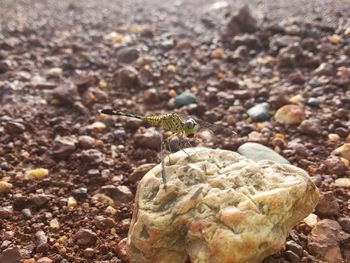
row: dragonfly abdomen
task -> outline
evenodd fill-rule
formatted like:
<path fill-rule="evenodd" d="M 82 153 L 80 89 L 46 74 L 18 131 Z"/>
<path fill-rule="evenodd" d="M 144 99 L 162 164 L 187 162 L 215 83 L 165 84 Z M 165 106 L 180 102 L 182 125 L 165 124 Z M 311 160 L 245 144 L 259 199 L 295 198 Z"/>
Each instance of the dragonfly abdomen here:
<path fill-rule="evenodd" d="M 123 116 L 130 117 L 138 119 L 145 120 L 145 117 L 144 117 L 140 115 L 124 112 L 116 110 L 110 109 L 104 109 L 100 111 L 102 114 L 113 115 Z"/>

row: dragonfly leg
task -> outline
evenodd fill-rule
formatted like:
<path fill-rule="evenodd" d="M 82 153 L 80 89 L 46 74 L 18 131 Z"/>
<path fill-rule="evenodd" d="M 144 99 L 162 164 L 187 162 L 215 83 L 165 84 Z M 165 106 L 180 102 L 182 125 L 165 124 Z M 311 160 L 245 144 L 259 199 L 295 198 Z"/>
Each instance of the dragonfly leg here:
<path fill-rule="evenodd" d="M 165 191 L 167 188 L 167 184 L 165 170 L 164 157 L 165 143 L 162 138 L 161 145 L 160 153 L 161 163 L 161 174 L 164 185 Z"/>
<path fill-rule="evenodd" d="M 165 140 L 164 141 L 164 149 L 162 150 L 168 150 L 170 154 L 172 151 L 171 152 L 170 142 L 169 138 Z M 170 156 L 171 155 L 166 156 L 168 157 L 168 163 L 172 163 Z"/>
<path fill-rule="evenodd" d="M 193 162 L 193 160 L 190 155 L 191 154 L 189 154 L 185 151 L 183 145 L 184 147 L 184 143 L 186 143 L 190 145 L 191 148 L 193 146 L 184 138 L 180 138 L 180 147 L 183 152 L 187 155 L 187 159 L 188 159 Z"/>

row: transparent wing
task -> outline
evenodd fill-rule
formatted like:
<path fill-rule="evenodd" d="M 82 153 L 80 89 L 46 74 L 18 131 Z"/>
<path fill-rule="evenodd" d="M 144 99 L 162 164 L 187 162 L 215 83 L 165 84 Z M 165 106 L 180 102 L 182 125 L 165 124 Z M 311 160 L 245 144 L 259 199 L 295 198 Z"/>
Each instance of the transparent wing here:
<path fill-rule="evenodd" d="M 183 113 L 178 113 L 182 120 L 186 120 L 190 118 L 194 119 L 199 125 L 199 132 L 206 130 L 214 134 L 221 134 L 227 136 L 234 136 L 238 134 L 233 130 L 232 129 L 219 124 L 215 124 L 207 122 L 195 116 L 191 115 L 187 115 Z"/>

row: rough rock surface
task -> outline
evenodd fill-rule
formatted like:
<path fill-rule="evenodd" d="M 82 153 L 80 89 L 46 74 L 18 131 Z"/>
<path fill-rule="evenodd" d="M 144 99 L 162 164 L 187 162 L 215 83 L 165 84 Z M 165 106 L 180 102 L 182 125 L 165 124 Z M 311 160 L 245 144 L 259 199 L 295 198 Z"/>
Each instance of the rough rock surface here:
<path fill-rule="evenodd" d="M 130 262 L 146 263 L 155 262 L 180 263 L 190 259 L 192 263 L 198 263 L 259 262 L 269 255 L 278 252 L 283 246 L 287 236 L 292 227 L 304 218 L 314 209 L 318 200 L 318 190 L 304 171 L 294 166 L 267 161 L 254 162 L 236 153 L 224 150 L 216 150 L 204 148 L 194 148 L 185 150 L 191 155 L 191 160 L 181 151 L 171 155 L 166 160 L 167 191 L 165 190 L 161 178 L 161 165 L 157 166 L 147 173 L 140 182 L 136 196 L 134 213 L 129 232 L 127 249 Z"/>

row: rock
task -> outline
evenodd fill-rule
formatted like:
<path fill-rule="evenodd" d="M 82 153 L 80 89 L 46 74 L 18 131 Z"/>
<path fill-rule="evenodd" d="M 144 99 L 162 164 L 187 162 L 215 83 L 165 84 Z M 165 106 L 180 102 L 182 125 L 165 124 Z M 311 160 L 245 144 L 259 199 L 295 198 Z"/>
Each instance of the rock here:
<path fill-rule="evenodd" d="M 157 75 L 152 72 L 152 68 L 148 66 L 146 66 L 142 68 L 139 73 L 139 82 L 142 87 L 148 87 L 153 86 L 153 82 Z"/>
<path fill-rule="evenodd" d="M 107 204 L 108 205 L 112 206 L 114 205 L 114 201 L 108 196 L 104 194 L 98 193 L 96 194 L 92 197 L 93 202 L 94 201 L 96 201 Z"/>
<path fill-rule="evenodd" d="M 211 57 L 217 59 L 223 59 L 225 56 L 224 49 L 222 48 L 218 48 L 214 50 L 213 50 L 211 54 Z"/>
<path fill-rule="evenodd" d="M 331 36 L 330 35 L 329 39 L 331 43 L 335 45 L 339 44 L 342 40 L 342 38 L 338 35 L 335 34 Z"/>
<path fill-rule="evenodd" d="M 89 130 L 94 130 L 98 132 L 102 132 L 106 129 L 106 125 L 102 122 L 99 121 L 95 122 L 85 127 Z"/>
<path fill-rule="evenodd" d="M 71 196 L 69 198 L 68 196 L 67 203 L 67 208 L 68 210 L 72 210 L 76 208 L 77 206 L 77 202 L 75 198 Z"/>
<path fill-rule="evenodd" d="M 51 231 L 52 230 L 58 230 L 60 228 L 60 224 L 57 218 L 55 218 L 49 221 L 51 222 L 49 223 Z"/>
<path fill-rule="evenodd" d="M 260 45 L 259 40 L 255 35 L 251 34 L 242 34 L 244 35 L 240 35 L 234 36 L 231 43 L 232 43 L 232 48 L 234 49 L 240 46 L 245 46 L 250 49 L 255 49 L 259 47 Z"/>
<path fill-rule="evenodd" d="M 90 136 L 86 135 L 81 135 L 83 136 L 79 136 L 78 139 L 79 146 L 84 149 L 89 149 L 93 147 L 95 143 L 95 139 Z"/>
<path fill-rule="evenodd" d="M 305 220 L 303 220 L 305 224 L 311 228 L 315 227 L 318 221 L 318 219 L 317 215 L 316 215 L 312 213 L 310 215 L 305 218 L 303 219 Z"/>
<path fill-rule="evenodd" d="M 324 217 L 329 217 L 336 216 L 338 215 L 340 211 L 340 207 L 337 200 L 334 195 L 333 192 L 329 191 L 330 192 L 325 192 L 320 195 L 320 197 L 318 205 L 316 207 L 316 212 L 319 216 Z"/>
<path fill-rule="evenodd" d="M 75 236 L 75 240 L 78 245 L 83 246 L 90 246 L 95 244 L 97 240 L 97 235 L 92 231 L 88 229 L 81 229 L 83 230 L 79 230 Z"/>
<path fill-rule="evenodd" d="M 151 88 L 144 91 L 143 97 L 143 101 L 147 104 L 151 105 L 156 103 L 159 102 L 159 93 L 155 88 Z"/>
<path fill-rule="evenodd" d="M 36 194 L 32 196 L 31 200 L 35 206 L 39 207 L 43 207 L 44 206 L 49 202 L 49 197 L 50 199 L 49 195 L 43 194 Z"/>
<path fill-rule="evenodd" d="M 277 164 L 271 161 L 254 162 L 236 153 L 223 150 L 216 150 L 198 147 L 186 149 L 192 158 L 189 162 L 187 155 L 180 151 L 170 156 L 171 164 L 167 163 L 165 168 L 166 176 L 168 181 L 166 190 L 162 182 L 160 164 L 147 173 L 140 182 L 136 196 L 136 205 L 128 237 L 127 247 L 130 263 L 165 262 L 185 262 L 186 258 L 193 262 L 219 263 L 224 262 L 260 262 L 266 257 L 278 251 L 283 247 L 290 230 L 294 226 L 314 209 L 318 200 L 318 191 L 305 171 L 291 165 Z"/>
<path fill-rule="evenodd" d="M 344 144 L 340 147 L 334 150 L 333 153 L 334 154 L 338 154 L 347 160 L 350 161 L 350 143 L 346 143 Z"/>
<path fill-rule="evenodd" d="M 45 233 L 45 232 L 40 230 L 35 233 L 35 238 L 36 250 L 38 253 L 42 253 L 48 250 L 48 239 Z"/>
<path fill-rule="evenodd" d="M 302 257 L 303 253 L 303 247 L 295 242 L 296 241 L 290 240 L 286 242 L 286 246 L 287 250 L 289 250 L 295 253 L 298 257 Z"/>
<path fill-rule="evenodd" d="M 54 140 L 53 145 L 53 147 L 50 153 L 53 158 L 60 159 L 65 159 L 69 157 L 76 149 L 76 142 L 75 138 L 66 136 L 68 137 L 60 137 Z"/>
<path fill-rule="evenodd" d="M 314 74 L 320 76 L 330 76 L 334 74 L 335 74 L 335 69 L 333 65 L 326 63 L 321 63 L 319 67 L 314 70 Z"/>
<path fill-rule="evenodd" d="M 336 179 L 333 185 L 337 187 L 350 187 L 350 179 L 348 178 L 339 178 L 337 179 Z"/>
<path fill-rule="evenodd" d="M 77 87 L 74 83 L 70 82 L 64 82 L 52 90 L 52 94 L 53 98 L 57 100 L 59 102 L 65 105 L 67 104 L 69 105 L 73 105 L 76 101 L 80 101 L 80 95 L 79 95 Z"/>
<path fill-rule="evenodd" d="M 300 257 L 295 253 L 293 251 L 287 250 L 284 254 L 287 259 L 290 260 L 287 262 L 294 263 L 300 263 Z"/>
<path fill-rule="evenodd" d="M 267 103 L 262 103 L 254 106 L 247 111 L 248 115 L 255 121 L 267 121 L 269 118 L 269 104 Z"/>
<path fill-rule="evenodd" d="M 76 71 L 71 78 L 72 82 L 80 89 L 86 89 L 95 84 L 95 78 L 91 73 L 82 71 Z"/>
<path fill-rule="evenodd" d="M 181 95 L 176 96 L 175 101 L 175 105 L 178 107 L 180 107 L 195 103 L 196 103 L 197 100 L 196 95 L 187 90 L 180 94 Z"/>
<path fill-rule="evenodd" d="M 87 150 L 83 150 L 81 153 L 81 158 L 90 163 L 90 165 L 96 165 L 102 162 L 103 160 L 103 156 L 102 152 L 99 151 L 95 149 L 91 149 Z"/>
<path fill-rule="evenodd" d="M 112 218 L 108 217 L 100 216 L 96 216 L 95 219 L 95 224 L 97 227 L 98 228 L 102 230 L 107 230 L 116 226 L 116 223 Z"/>
<path fill-rule="evenodd" d="M 239 88 L 240 87 L 239 83 L 236 79 L 230 78 L 226 78 L 224 79 L 220 82 L 220 86 L 224 89 L 234 90 Z"/>
<path fill-rule="evenodd" d="M 133 200 L 133 196 L 134 197 L 130 189 L 126 186 L 122 185 L 118 186 L 111 185 L 107 185 L 102 187 L 101 186 L 100 192 L 107 195 L 108 196 L 113 200 L 116 205 L 120 205 L 125 204 Z"/>
<path fill-rule="evenodd" d="M 52 263 L 53 261 L 49 258 L 47 257 L 43 257 L 39 259 L 38 258 L 37 263 Z"/>
<path fill-rule="evenodd" d="M 312 107 L 319 107 L 320 103 L 321 103 L 321 99 L 312 97 L 308 99 L 306 103 L 308 105 Z"/>
<path fill-rule="evenodd" d="M 324 163 L 326 165 L 328 173 L 334 174 L 338 176 L 345 174 L 346 168 L 343 162 L 340 157 L 335 156 L 331 156 L 325 160 Z"/>
<path fill-rule="evenodd" d="M 0 219 L 9 219 L 11 218 L 13 214 L 13 211 L 12 207 L 0 207 Z"/>
<path fill-rule="evenodd" d="M 90 258 L 94 257 L 95 253 L 95 250 L 92 248 L 86 248 L 83 252 L 84 257 L 86 258 Z"/>
<path fill-rule="evenodd" d="M 119 63 L 124 63 L 128 64 L 133 62 L 134 61 L 138 59 L 139 55 L 139 51 L 133 47 L 123 47 L 117 51 L 117 59 Z"/>
<path fill-rule="evenodd" d="M 322 131 L 321 132 L 321 128 L 320 121 L 315 119 L 310 119 L 302 121 L 298 128 L 301 133 L 313 136 L 318 135 L 320 135 Z"/>
<path fill-rule="evenodd" d="M 22 261 L 20 252 L 18 247 L 11 247 L 2 251 L 0 255 L 0 263 L 21 263 Z"/>
<path fill-rule="evenodd" d="M 4 61 L 0 61 L 0 74 L 6 73 L 6 72 L 11 70 L 12 66 L 12 65 L 11 61 L 7 60 L 2 60 Z"/>
<path fill-rule="evenodd" d="M 86 187 L 81 187 L 77 189 L 74 189 L 72 192 L 75 198 L 79 200 L 82 200 L 87 198 L 87 193 L 88 191 Z"/>
<path fill-rule="evenodd" d="M 134 68 L 130 66 L 124 66 L 123 68 L 119 69 L 116 73 L 115 80 L 117 89 L 120 88 L 128 89 L 135 88 L 138 86 L 139 82 L 138 75 L 138 71 Z"/>
<path fill-rule="evenodd" d="M 50 170 L 42 168 L 38 168 L 36 169 L 28 170 L 26 173 L 25 178 L 28 180 L 41 180 L 48 176 Z"/>
<path fill-rule="evenodd" d="M 252 15 L 248 6 L 249 5 L 245 5 L 237 11 L 237 13 L 232 16 L 223 33 L 222 36 L 225 39 L 232 37 L 241 33 L 250 33 L 255 32 L 258 28 L 257 21 Z"/>
<path fill-rule="evenodd" d="M 128 179 L 130 182 L 135 183 L 141 180 L 144 175 L 156 165 L 155 163 L 147 163 L 139 166 L 131 173 Z"/>
<path fill-rule="evenodd" d="M 158 150 L 160 149 L 161 141 L 161 136 L 159 132 L 157 131 L 153 128 L 154 127 L 148 129 L 143 133 L 137 133 L 134 135 L 134 139 L 135 143 L 139 146 L 144 147 L 151 149 Z"/>
<path fill-rule="evenodd" d="M 283 164 L 290 164 L 289 161 L 271 149 L 263 145 L 258 143 L 248 142 L 249 143 L 245 143 L 239 147 L 237 151 L 241 154 L 250 159 L 255 161 L 268 160 L 274 161 Z"/>
<path fill-rule="evenodd" d="M 339 263 L 344 262 L 339 245 L 339 243 L 350 236 L 342 231 L 341 227 L 338 222 L 329 219 L 325 219 L 318 222 L 317 224 L 312 230 L 308 237 L 308 252 L 318 258 L 330 263 Z"/>
<path fill-rule="evenodd" d="M 63 72 L 63 69 L 58 67 L 53 67 L 55 68 L 50 68 L 50 69 L 46 71 L 46 76 L 51 77 L 58 77 L 62 76 Z"/>
<path fill-rule="evenodd" d="M 0 193 L 6 193 L 10 192 L 13 187 L 14 186 L 10 183 L 4 181 L 0 181 Z"/>
<path fill-rule="evenodd" d="M 21 211 L 24 217 L 28 219 L 31 219 L 32 217 L 32 213 L 30 209 L 28 208 L 23 208 L 25 209 L 21 209 L 23 210 Z"/>
<path fill-rule="evenodd" d="M 342 228 L 345 232 L 350 233 L 350 218 L 346 218 L 345 217 L 341 218 L 338 218 L 338 221 Z"/>
<path fill-rule="evenodd" d="M 303 121 L 304 117 L 304 111 L 302 107 L 298 105 L 286 105 L 277 110 L 274 117 L 276 121 L 283 122 L 281 123 L 293 125 L 294 124 L 299 124 Z"/>
<path fill-rule="evenodd" d="M 284 35 L 283 36 L 279 35 L 275 35 L 271 41 L 270 42 L 270 49 L 275 52 L 277 52 L 282 48 L 290 46 L 292 46 L 295 44 L 300 42 L 300 37 L 296 36 Z"/>
<path fill-rule="evenodd" d="M 328 139 L 331 141 L 339 141 L 340 140 L 340 136 L 338 134 L 334 134 L 330 133 L 332 134 L 328 134 Z"/>
<path fill-rule="evenodd" d="M 116 248 L 116 253 L 119 258 L 123 259 L 124 263 L 125 262 L 129 261 L 127 259 L 127 238 L 122 239 L 117 245 Z"/>
<path fill-rule="evenodd" d="M 26 129 L 24 125 L 20 122 L 16 121 L 9 121 L 5 123 L 5 127 L 6 131 L 10 134 L 18 134 L 23 133 Z"/>

